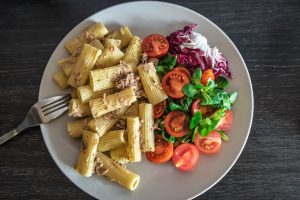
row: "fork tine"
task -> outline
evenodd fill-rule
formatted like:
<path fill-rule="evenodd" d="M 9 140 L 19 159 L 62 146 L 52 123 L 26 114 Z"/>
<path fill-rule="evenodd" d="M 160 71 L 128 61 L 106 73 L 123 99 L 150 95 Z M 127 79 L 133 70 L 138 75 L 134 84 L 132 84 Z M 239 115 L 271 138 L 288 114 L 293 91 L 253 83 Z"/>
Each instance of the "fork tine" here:
<path fill-rule="evenodd" d="M 68 110 L 68 105 L 66 104 L 60 107 L 54 111 L 50 113 L 46 113 L 48 114 L 44 116 L 44 118 L 47 122 L 52 120 L 53 119 L 57 118 L 58 117 Z"/>
<path fill-rule="evenodd" d="M 41 108 L 44 113 L 47 111 L 47 113 L 51 112 L 51 110 L 55 109 L 61 105 L 66 103 L 69 102 L 70 98 L 71 100 L 71 96 L 64 98 L 60 100 L 58 100 L 45 106 L 42 108 Z"/>
<path fill-rule="evenodd" d="M 49 110 L 46 112 L 44 112 L 45 117 L 46 116 L 56 111 L 58 111 L 63 108 L 66 107 L 68 107 L 69 103 L 70 102 L 66 102 L 64 103 L 59 105 L 55 107 L 51 110 Z"/>
<path fill-rule="evenodd" d="M 44 99 L 43 99 L 38 102 L 38 106 L 39 105 L 41 109 L 51 105 L 57 102 L 58 101 L 62 100 L 70 96 L 69 94 L 64 94 L 66 95 L 57 96 Z"/>

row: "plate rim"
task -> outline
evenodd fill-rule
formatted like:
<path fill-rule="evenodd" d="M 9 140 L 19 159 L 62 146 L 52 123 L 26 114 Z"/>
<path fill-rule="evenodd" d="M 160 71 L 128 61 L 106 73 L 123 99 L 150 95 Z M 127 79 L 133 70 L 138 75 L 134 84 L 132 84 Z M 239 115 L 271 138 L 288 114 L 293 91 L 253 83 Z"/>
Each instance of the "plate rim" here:
<path fill-rule="evenodd" d="M 199 13 L 189 8 L 176 4 L 168 2 L 160 1 L 132 1 L 128 2 L 121 3 L 114 5 L 108 7 L 97 11 L 82 20 L 78 23 L 71 29 L 69 30 L 56 46 L 48 60 L 42 76 L 39 88 L 39 91 L 38 100 L 42 99 L 41 98 L 41 86 L 44 84 L 46 75 L 46 69 L 49 63 L 50 59 L 57 50 L 60 43 L 75 29 L 90 18 L 97 14 L 106 10 L 121 6 L 133 4 L 153 3 L 158 4 L 164 4 L 168 6 L 173 6 L 194 14 L 206 21 L 216 28 L 226 38 L 237 53 L 239 58 L 242 62 L 243 66 L 245 69 L 248 81 L 250 85 L 251 106 L 250 121 L 245 139 L 239 151 L 234 160 L 221 176 L 208 187 L 202 191 L 193 195 L 187 199 L 192 199 L 203 194 L 209 190 L 222 180 L 232 168 L 235 164 L 241 155 L 243 151 L 248 140 L 252 125 L 253 120 L 254 106 L 254 101 L 253 88 L 251 78 L 246 64 L 241 54 L 238 49 L 232 41 L 223 30 L 216 25 L 216 24 L 206 17 Z M 67 175 L 59 165 L 58 162 L 54 156 L 53 150 L 49 147 L 49 143 L 45 138 L 44 134 L 46 134 L 44 129 L 47 127 L 41 123 L 40 128 L 44 142 L 51 157 L 56 165 L 59 169 L 65 176 L 70 181 L 78 188 L 87 194 L 97 199 L 99 198 L 93 195 L 86 190 L 82 188 L 74 181 L 67 176 Z"/>

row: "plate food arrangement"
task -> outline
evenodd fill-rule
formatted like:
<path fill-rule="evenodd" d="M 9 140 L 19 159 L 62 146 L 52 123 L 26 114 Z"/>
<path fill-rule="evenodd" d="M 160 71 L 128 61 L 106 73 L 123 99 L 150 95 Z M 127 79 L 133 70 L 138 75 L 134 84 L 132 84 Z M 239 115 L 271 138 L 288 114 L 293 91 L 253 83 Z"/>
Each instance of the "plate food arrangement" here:
<path fill-rule="evenodd" d="M 194 31 L 196 24 L 188 25 L 165 36 L 158 33 L 151 34 L 143 39 L 133 34 L 128 26 L 123 26 L 119 29 L 111 32 L 100 22 L 89 26 L 78 35 L 67 42 L 65 46 L 70 55 L 58 62 L 62 70 L 55 73 L 53 78 L 62 89 L 72 86 L 73 90 L 73 96 L 69 108 L 69 116 L 76 119 L 70 119 L 67 123 L 68 135 L 73 138 L 81 138 L 80 151 L 75 169 L 82 176 L 89 177 L 95 174 L 107 177 L 111 180 L 131 190 L 137 189 L 140 179 L 139 175 L 126 169 L 125 165 L 135 162 L 141 162 L 143 152 L 150 164 L 164 164 L 171 161 L 178 170 L 186 172 L 193 170 L 202 154 L 214 155 L 220 151 L 223 142 L 228 142 L 229 138 L 225 132 L 230 129 L 233 122 L 233 115 L 231 108 L 237 97 L 237 92 L 227 93 L 225 89 L 230 82 L 231 74 L 227 61 L 217 47 L 210 47 L 205 36 Z"/>
<path fill-rule="evenodd" d="M 96 198 L 109 199 L 173 198 L 177 199 L 190 198 L 206 191 L 225 175 L 237 159 L 245 144 L 251 124 L 253 104 L 251 84 L 245 64 L 234 45 L 224 33 L 204 17 L 185 8 L 171 4 L 156 2 L 134 2 L 116 6 L 97 13 L 81 23 L 70 32 L 57 47 L 49 61 L 41 83 L 40 98 L 60 93 L 71 93 L 72 97 L 68 115 L 52 123 L 41 127 L 44 139 L 51 155 L 59 167 L 73 183 Z M 165 18 L 161 25 L 156 23 L 159 16 L 151 14 L 158 5 L 164 10 L 171 8 L 177 10 L 178 16 L 185 17 L 186 21 L 173 25 L 174 19 Z M 147 5 L 147 11 L 131 10 L 137 5 Z M 121 17 L 117 18 L 113 13 L 122 15 L 121 10 L 128 14 L 128 18 Z M 132 20 L 136 14 L 141 16 L 141 22 Z M 166 192 L 168 188 L 174 188 L 174 193 Z M 143 18 L 152 15 L 151 21 Z"/>

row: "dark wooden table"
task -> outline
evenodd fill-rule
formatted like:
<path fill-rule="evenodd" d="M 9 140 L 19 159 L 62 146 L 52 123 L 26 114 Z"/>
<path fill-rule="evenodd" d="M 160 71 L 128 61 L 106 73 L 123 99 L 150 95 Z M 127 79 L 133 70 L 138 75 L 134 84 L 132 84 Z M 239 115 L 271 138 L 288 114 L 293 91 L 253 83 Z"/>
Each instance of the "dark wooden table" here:
<path fill-rule="evenodd" d="M 245 60 L 252 79 L 255 101 L 255 110 L 253 124 L 248 142 L 240 158 L 232 169 L 217 185 L 197 199 L 300 199 L 300 1 L 281 0 L 265 1 L 257 0 L 253 1 L 229 0 L 224 1 L 214 0 L 179 0 L 170 1 L 185 6 L 198 12 L 209 18 L 225 31 L 239 49 Z M 20 122 L 31 105 L 37 101 L 39 86 L 44 68 L 51 54 L 56 46 L 68 31 L 83 19 L 102 9 L 123 2 L 118 0 L 108 1 L 87 0 L 59 1 L 50 0 L 40 1 L 35 0 L 27 1 L 0 1 L 0 95 L 0 134 L 4 133 L 15 127 Z M 25 131 L 19 136 L 0 148 L 0 199 L 91 199 L 91 197 L 83 192 L 71 183 L 61 172 L 50 157 L 42 138 L 39 127 Z"/>

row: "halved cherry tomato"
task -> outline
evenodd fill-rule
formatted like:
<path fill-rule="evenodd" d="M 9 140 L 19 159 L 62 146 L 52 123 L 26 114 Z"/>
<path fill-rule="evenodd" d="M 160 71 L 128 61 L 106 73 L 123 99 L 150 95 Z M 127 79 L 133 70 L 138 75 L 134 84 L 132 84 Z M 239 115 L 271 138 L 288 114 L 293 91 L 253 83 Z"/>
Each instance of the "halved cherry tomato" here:
<path fill-rule="evenodd" d="M 206 69 L 208 70 L 204 70 L 201 78 L 201 82 L 203 85 L 207 85 L 208 81 L 211 80 L 215 80 L 214 74 L 212 70 L 213 69 Z"/>
<path fill-rule="evenodd" d="M 221 147 L 221 137 L 219 133 L 215 130 L 212 130 L 206 137 L 202 137 L 198 132 L 195 138 L 194 143 L 200 152 L 207 154 L 214 154 L 220 151 Z"/>
<path fill-rule="evenodd" d="M 192 144 L 186 143 L 180 144 L 182 145 L 177 146 L 173 153 L 172 160 L 173 163 L 175 167 L 182 171 L 192 171 L 198 162 L 199 158 L 199 152 L 196 146 Z"/>
<path fill-rule="evenodd" d="M 167 95 L 173 98 L 180 98 L 184 96 L 184 94 L 182 91 L 183 87 L 190 82 L 188 76 L 183 73 L 178 71 L 172 70 L 165 75 L 162 80 L 162 87 L 164 91 L 165 91 Z"/>
<path fill-rule="evenodd" d="M 202 100 L 200 99 L 198 99 L 194 101 L 191 106 L 191 113 L 193 117 L 197 111 L 200 111 L 202 115 L 204 118 L 210 116 L 214 111 L 214 109 L 212 107 L 208 105 L 202 106 L 201 103 Z"/>
<path fill-rule="evenodd" d="M 155 138 L 155 151 L 153 152 L 146 152 L 146 156 L 149 161 L 155 163 L 162 163 L 166 162 L 171 159 L 173 152 L 173 145 L 171 142 L 167 141 L 160 135 L 156 135 Z"/>
<path fill-rule="evenodd" d="M 173 69 L 174 71 L 178 71 L 183 73 L 189 77 L 187 78 L 191 78 L 191 76 L 190 71 L 186 68 L 182 66 L 179 66 Z"/>
<path fill-rule="evenodd" d="M 153 110 L 154 119 L 157 119 L 161 117 L 164 113 L 164 111 L 166 107 L 166 101 L 163 101 L 158 104 L 154 105 Z"/>
<path fill-rule="evenodd" d="M 168 114 L 164 120 L 164 125 L 167 132 L 172 136 L 176 137 L 180 137 L 185 136 L 188 130 L 188 118 L 183 112 L 177 111 L 173 111 L 169 113 Z"/>
<path fill-rule="evenodd" d="M 216 127 L 217 130 L 227 131 L 228 130 L 231 128 L 233 121 L 233 116 L 232 111 L 228 110 L 227 111 L 226 109 L 225 114 L 221 119 Z"/>
<path fill-rule="evenodd" d="M 169 44 L 167 40 L 164 36 L 157 34 L 153 34 L 148 36 L 143 40 L 142 45 L 142 49 L 149 57 L 153 58 L 157 58 L 161 57 L 167 53 L 169 49 Z"/>

